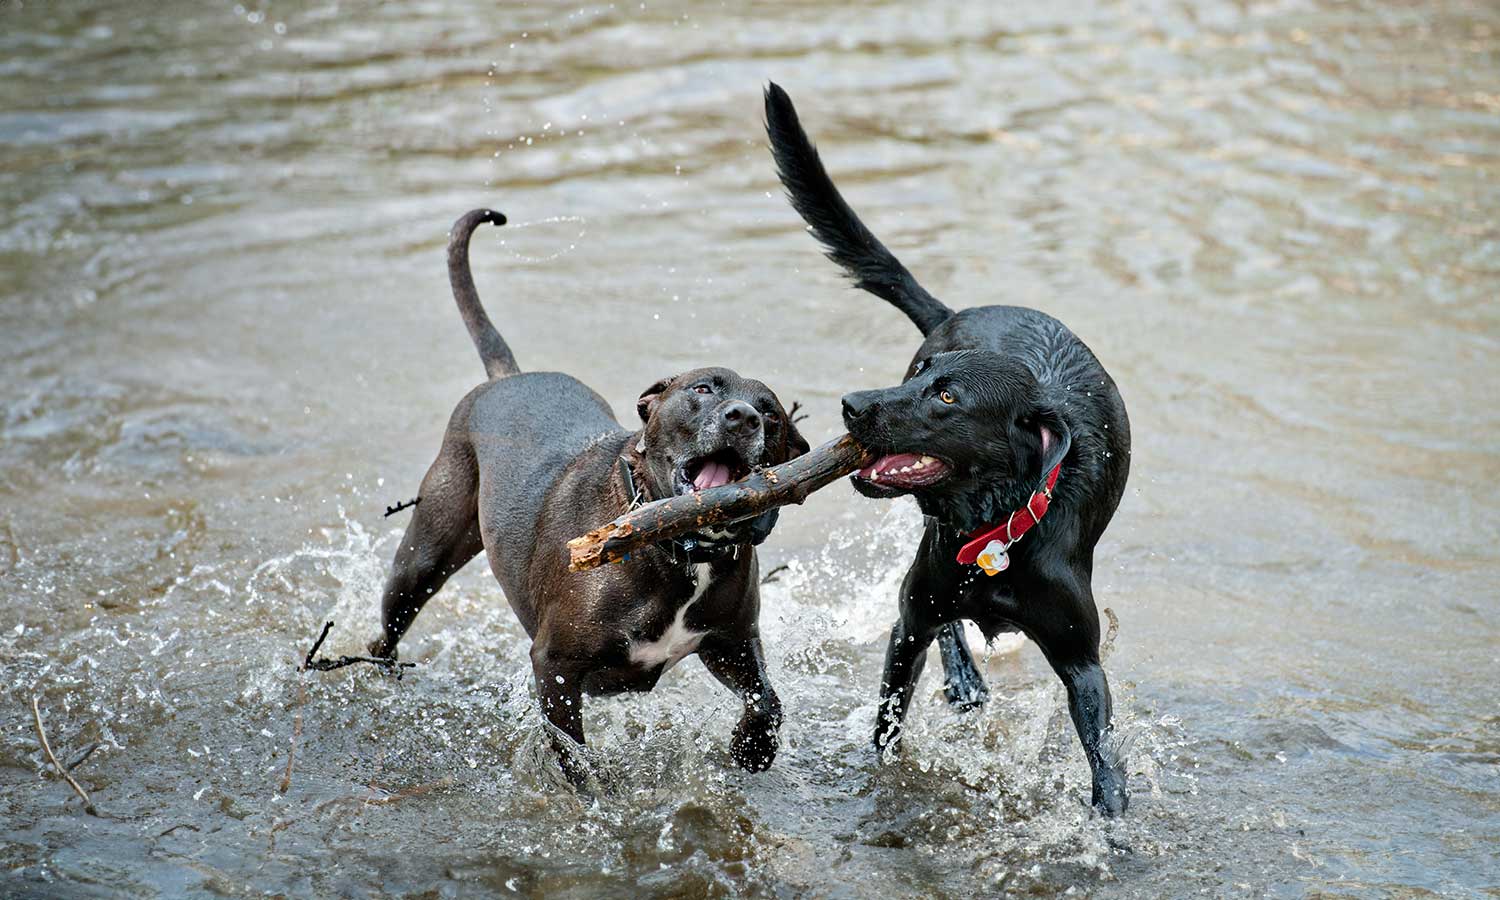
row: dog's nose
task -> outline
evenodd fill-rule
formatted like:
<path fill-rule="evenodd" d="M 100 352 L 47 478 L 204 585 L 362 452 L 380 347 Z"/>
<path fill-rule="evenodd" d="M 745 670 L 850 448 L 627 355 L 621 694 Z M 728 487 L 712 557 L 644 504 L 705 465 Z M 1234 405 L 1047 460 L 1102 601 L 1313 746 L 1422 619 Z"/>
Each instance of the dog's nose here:
<path fill-rule="evenodd" d="M 854 392 L 846 395 L 842 398 L 843 418 L 847 424 L 852 423 L 878 409 L 879 405 L 870 394 L 872 392 Z"/>
<path fill-rule="evenodd" d="M 753 407 L 742 401 L 733 401 L 723 407 L 720 413 L 722 424 L 728 430 L 742 430 L 755 431 L 761 427 L 761 416 Z"/>

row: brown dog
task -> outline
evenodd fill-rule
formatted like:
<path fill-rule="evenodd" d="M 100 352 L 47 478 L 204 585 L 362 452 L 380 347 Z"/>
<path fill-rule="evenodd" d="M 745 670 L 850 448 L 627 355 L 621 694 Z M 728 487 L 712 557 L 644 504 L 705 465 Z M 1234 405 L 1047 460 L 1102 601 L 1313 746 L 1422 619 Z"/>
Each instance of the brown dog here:
<path fill-rule="evenodd" d="M 577 783 L 585 772 L 567 748 L 583 742 L 582 695 L 651 690 L 666 669 L 693 652 L 746 706 L 730 745 L 734 761 L 750 771 L 764 770 L 774 759 L 782 710 L 766 672 L 758 629 L 759 595 L 755 545 L 765 539 L 775 522 L 774 512 L 711 534 L 696 535 L 639 552 L 623 564 L 580 573 L 568 572 L 567 540 L 625 512 L 634 503 L 712 487 L 745 477 L 753 467 L 783 463 L 809 449 L 775 395 L 766 385 L 722 368 L 704 368 L 660 380 L 641 394 L 636 407 L 643 427 L 627 432 L 598 394 L 567 374 L 523 372 L 480 304 L 468 264 L 468 240 L 479 223 L 506 221 L 498 212 L 477 209 L 461 218 L 450 233 L 449 269 L 455 297 L 490 378 L 457 404 L 438 455 L 422 483 L 419 503 L 398 550 L 382 602 L 383 634 L 369 645 L 372 655 L 394 659 L 398 642 L 421 608 L 454 572 L 483 550 L 515 613 L 533 641 L 531 654 L 538 695 L 566 773 Z"/>

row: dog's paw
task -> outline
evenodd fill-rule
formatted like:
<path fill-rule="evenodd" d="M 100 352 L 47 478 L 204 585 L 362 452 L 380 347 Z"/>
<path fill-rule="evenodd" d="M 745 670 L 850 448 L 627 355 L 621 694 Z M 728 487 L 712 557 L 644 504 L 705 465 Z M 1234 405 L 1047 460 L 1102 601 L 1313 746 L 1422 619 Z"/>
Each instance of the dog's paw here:
<path fill-rule="evenodd" d="M 1092 806 L 1107 818 L 1114 818 L 1124 813 L 1129 805 L 1129 796 L 1123 771 L 1115 768 L 1102 768 L 1095 775 L 1092 794 Z"/>
<path fill-rule="evenodd" d="M 394 663 L 398 658 L 398 651 L 396 647 L 388 644 L 385 637 L 381 636 L 370 641 L 367 646 L 367 651 L 370 656 L 379 659 L 387 659 Z"/>
<path fill-rule="evenodd" d="M 949 681 L 944 683 L 944 694 L 948 704 L 961 713 L 981 708 L 986 704 L 989 698 L 988 688 L 981 679 L 966 679 L 958 681 Z"/>
<path fill-rule="evenodd" d="M 770 767 L 775 758 L 779 743 L 777 732 L 777 723 L 772 717 L 747 715 L 740 720 L 733 733 L 730 748 L 731 757 L 742 768 L 752 773 L 764 771 Z"/>
<path fill-rule="evenodd" d="M 873 736 L 872 745 L 877 755 L 882 761 L 889 762 L 899 757 L 902 751 L 901 732 L 903 727 L 898 723 L 881 723 L 877 728 Z"/>

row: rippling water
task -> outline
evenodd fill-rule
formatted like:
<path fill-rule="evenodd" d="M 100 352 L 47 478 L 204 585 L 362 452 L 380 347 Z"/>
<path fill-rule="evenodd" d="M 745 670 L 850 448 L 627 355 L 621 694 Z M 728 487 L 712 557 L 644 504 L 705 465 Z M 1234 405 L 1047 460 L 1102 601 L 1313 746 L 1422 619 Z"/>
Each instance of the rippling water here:
<path fill-rule="evenodd" d="M 1500 405 L 1500 227 L 1500 12 L 1493 4 L 1364 2 L 775 5 L 402 3 L 0 2 L 0 894 L 230 894 L 967 896 L 983 893 L 1491 896 L 1500 891 Z M 791 568 L 766 591 L 764 634 L 787 714 L 783 753 L 770 773 L 746 776 L 726 759 L 734 702 L 692 662 L 674 669 L 654 695 L 590 702 L 596 798 L 560 788 L 532 705 L 525 639 L 482 563 L 467 568 L 423 614 L 404 648 L 420 666 L 400 682 L 356 669 L 301 679 L 293 668 L 324 619 L 337 620 L 329 649 L 350 653 L 373 630 L 379 586 L 402 523 L 381 511 L 414 493 L 454 402 L 483 375 L 448 295 L 441 248 L 451 220 L 479 204 L 504 209 L 514 224 L 475 241 L 479 288 L 524 366 L 577 373 L 622 410 L 657 376 L 710 361 L 740 368 L 806 405 L 813 440 L 833 435 L 842 392 L 896 381 L 918 336 L 896 311 L 844 288 L 779 195 L 760 129 L 759 90 L 771 78 L 789 88 L 851 200 L 934 292 L 955 306 L 1018 302 L 1057 314 L 1094 348 L 1122 386 L 1136 438 L 1131 488 L 1099 552 L 1096 591 L 1120 622 L 1107 664 L 1130 747 L 1134 805 L 1118 823 L 1089 816 L 1087 774 L 1053 677 L 1030 645 L 998 643 L 983 656 L 995 696 L 982 715 L 949 714 L 929 672 L 903 759 L 882 765 L 866 746 L 897 582 L 918 530 L 914 506 L 873 504 L 836 485 L 785 516 L 764 557 Z M 61 756 L 103 742 L 76 772 L 106 816 L 93 819 L 47 771 L 29 717 L 35 694 Z"/>

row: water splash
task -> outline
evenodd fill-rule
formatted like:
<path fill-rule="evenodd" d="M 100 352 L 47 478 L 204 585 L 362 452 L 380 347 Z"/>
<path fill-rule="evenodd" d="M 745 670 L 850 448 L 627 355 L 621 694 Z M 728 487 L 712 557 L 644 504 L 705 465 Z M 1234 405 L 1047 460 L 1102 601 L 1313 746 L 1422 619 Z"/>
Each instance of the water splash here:
<path fill-rule="evenodd" d="M 587 222 L 583 217 L 564 215 L 520 222 L 509 223 L 504 227 L 507 232 L 551 224 L 566 223 L 576 224 L 580 227 L 565 248 L 549 255 L 535 256 L 523 254 L 509 247 L 507 240 L 502 237 L 499 241 L 516 260 L 526 263 L 544 263 L 556 260 L 574 252 L 587 233 Z"/>

